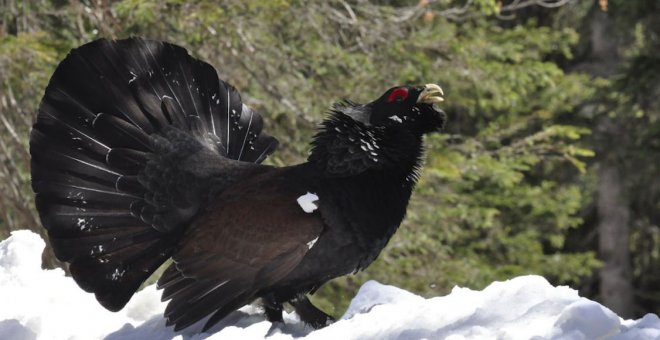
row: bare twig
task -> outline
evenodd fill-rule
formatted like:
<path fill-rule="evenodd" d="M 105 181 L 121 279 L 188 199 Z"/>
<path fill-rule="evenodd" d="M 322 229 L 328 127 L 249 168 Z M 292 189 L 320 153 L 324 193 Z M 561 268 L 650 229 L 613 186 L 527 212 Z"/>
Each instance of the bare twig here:
<path fill-rule="evenodd" d="M 22 145 L 21 139 L 18 136 L 13 127 L 6 118 L 4 114 L 0 111 L 0 119 L 12 137 L 18 145 Z"/>

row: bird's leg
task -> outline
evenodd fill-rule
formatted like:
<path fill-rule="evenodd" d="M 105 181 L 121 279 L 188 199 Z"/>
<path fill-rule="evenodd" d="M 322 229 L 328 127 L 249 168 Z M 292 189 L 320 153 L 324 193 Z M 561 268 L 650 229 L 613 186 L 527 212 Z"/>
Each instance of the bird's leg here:
<path fill-rule="evenodd" d="M 299 315 L 301 320 L 305 323 L 312 326 L 313 328 L 318 329 L 322 328 L 330 324 L 336 320 L 331 316 L 322 311 L 313 305 L 305 295 L 298 295 L 295 299 L 290 301 L 291 305 L 295 308 L 296 313 Z"/>
<path fill-rule="evenodd" d="M 276 301 L 273 294 L 266 295 L 262 298 L 263 304 L 264 309 L 267 320 L 271 322 L 279 322 L 283 323 L 283 318 L 282 314 L 283 308 L 282 303 Z"/>

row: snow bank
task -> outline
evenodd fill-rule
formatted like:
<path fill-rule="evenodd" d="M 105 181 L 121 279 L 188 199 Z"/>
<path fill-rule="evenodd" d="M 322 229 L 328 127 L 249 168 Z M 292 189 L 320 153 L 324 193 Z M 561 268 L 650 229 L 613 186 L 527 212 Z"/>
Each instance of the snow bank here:
<path fill-rule="evenodd" d="M 553 287 L 544 278 L 537 276 L 523 276 L 504 282 L 495 282 L 480 292 L 456 286 L 448 296 L 426 299 L 403 290 L 371 281 L 364 284 L 341 320 L 321 330 L 313 331 L 300 323 L 295 313 L 285 314 L 285 325 L 275 326 L 265 320 L 256 307 L 246 306 L 229 316 L 207 334 L 196 334 L 202 324 L 196 325 L 179 334 L 166 327 L 162 315 L 165 305 L 160 302 L 159 292 L 152 285 L 137 293 L 124 310 L 117 313 L 108 312 L 97 303 L 92 294 L 85 293 L 60 270 L 40 270 L 41 257 L 44 241 L 37 235 L 29 231 L 16 231 L 8 239 L 0 243 L 0 339 L 108 339 L 263 339 L 291 339 L 295 338 L 318 339 L 522 339 L 660 339 L 660 320 L 656 314 L 648 314 L 640 320 L 623 320 L 604 306 L 579 296 L 576 291 L 567 287 Z"/>

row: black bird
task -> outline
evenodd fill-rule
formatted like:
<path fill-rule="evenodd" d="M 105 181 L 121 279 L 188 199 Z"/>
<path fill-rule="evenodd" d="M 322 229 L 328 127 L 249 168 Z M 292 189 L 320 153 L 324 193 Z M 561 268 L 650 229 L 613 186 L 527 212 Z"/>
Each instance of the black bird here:
<path fill-rule="evenodd" d="M 134 38 L 123 40 L 96 40 L 71 51 L 57 68 L 46 89 L 30 138 L 32 184 L 40 217 L 58 259 L 69 263 L 70 273 L 83 290 L 94 293 L 100 304 L 113 312 L 122 309 L 142 283 L 169 258 L 173 260 L 157 282 L 164 301 L 169 300 L 164 317 L 177 331 L 207 317 L 204 331 L 240 307 L 260 297 L 269 321 L 282 321 L 282 303 L 291 303 L 303 321 L 318 328 L 332 321 L 331 317 L 314 307 L 306 297 L 330 279 L 366 268 L 374 261 L 402 221 L 422 162 L 424 134 L 442 129 L 446 116 L 433 105 L 442 101 L 442 90 L 436 85 L 392 87 L 372 103 L 360 104 L 347 101 L 336 104 L 315 134 L 308 162 L 281 168 L 259 164 L 277 147 L 278 140 L 262 132 L 262 117 L 243 104 L 236 89 L 219 79 L 213 67 L 188 55 L 185 49 L 168 43 Z"/>

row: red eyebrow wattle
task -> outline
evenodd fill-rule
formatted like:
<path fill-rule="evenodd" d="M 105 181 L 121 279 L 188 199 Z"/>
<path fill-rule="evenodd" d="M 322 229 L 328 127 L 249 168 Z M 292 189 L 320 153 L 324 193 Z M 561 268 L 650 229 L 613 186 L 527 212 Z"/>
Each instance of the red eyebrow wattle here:
<path fill-rule="evenodd" d="M 388 97 L 387 102 L 392 102 L 398 99 L 402 99 L 403 100 L 407 98 L 408 94 L 408 89 L 404 87 L 400 87 L 393 90 Z"/>

